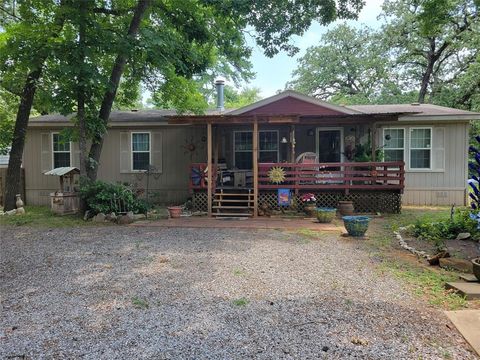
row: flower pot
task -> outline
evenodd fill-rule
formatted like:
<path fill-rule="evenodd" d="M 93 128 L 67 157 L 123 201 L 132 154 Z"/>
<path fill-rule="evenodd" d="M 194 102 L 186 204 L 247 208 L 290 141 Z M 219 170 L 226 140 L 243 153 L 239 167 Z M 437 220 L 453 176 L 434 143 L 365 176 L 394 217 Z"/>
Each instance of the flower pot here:
<path fill-rule="evenodd" d="M 173 207 L 168 207 L 168 211 L 169 211 L 170 218 L 179 218 L 181 216 L 182 208 L 179 206 L 171 206 Z"/>
<path fill-rule="evenodd" d="M 352 201 L 339 201 L 338 204 L 338 210 L 341 215 L 345 216 L 349 216 L 354 214 L 354 206 Z"/>
<path fill-rule="evenodd" d="M 480 282 L 480 258 L 476 258 L 472 260 L 473 268 L 473 272 L 474 274 Z"/>
<path fill-rule="evenodd" d="M 309 216 L 314 216 L 316 208 L 316 205 L 312 203 L 313 204 L 305 204 L 304 207 L 304 212 Z"/>
<path fill-rule="evenodd" d="M 330 223 L 335 218 L 337 209 L 335 208 L 316 208 L 316 216 L 319 222 L 322 223 Z"/>
<path fill-rule="evenodd" d="M 367 216 L 343 216 L 344 225 L 347 231 L 350 236 L 359 237 L 363 237 L 366 232 L 368 228 L 369 223 L 371 219 Z"/>

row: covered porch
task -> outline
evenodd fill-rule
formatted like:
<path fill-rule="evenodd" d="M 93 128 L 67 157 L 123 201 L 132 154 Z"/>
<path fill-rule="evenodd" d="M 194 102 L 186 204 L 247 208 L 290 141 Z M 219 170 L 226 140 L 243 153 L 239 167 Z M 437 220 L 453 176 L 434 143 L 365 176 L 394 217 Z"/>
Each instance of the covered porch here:
<path fill-rule="evenodd" d="M 339 200 L 353 200 L 359 212 L 399 212 L 401 207 L 401 194 L 404 188 L 404 162 L 377 160 L 377 153 L 379 148 L 377 132 L 378 123 L 396 122 L 397 114 L 351 114 L 305 115 L 221 114 L 201 116 L 171 116 L 169 122 L 173 124 L 192 125 L 204 124 L 206 128 L 207 153 L 205 162 L 190 164 L 189 188 L 196 208 L 208 211 L 209 216 L 224 215 L 233 215 L 241 211 L 246 215 L 257 217 L 263 208 L 278 209 L 278 189 L 288 189 L 291 194 L 291 207 L 302 210 L 300 196 L 306 192 L 315 194 L 320 206 L 336 206 Z M 355 152 L 359 145 L 370 156 L 360 162 L 355 161 Z M 272 179 L 272 170 L 281 174 L 280 178 Z"/>

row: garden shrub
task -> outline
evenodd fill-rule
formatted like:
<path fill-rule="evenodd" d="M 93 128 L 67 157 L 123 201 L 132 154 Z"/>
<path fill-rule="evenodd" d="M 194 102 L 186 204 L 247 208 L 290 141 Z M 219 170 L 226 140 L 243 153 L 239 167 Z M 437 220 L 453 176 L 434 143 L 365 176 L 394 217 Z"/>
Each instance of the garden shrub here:
<path fill-rule="evenodd" d="M 146 201 L 137 197 L 130 186 L 119 183 L 109 183 L 98 180 L 93 182 L 85 182 L 81 184 L 80 191 L 80 196 L 86 202 L 88 209 L 96 213 L 103 213 L 107 214 L 112 212 L 119 213 L 123 211 L 131 211 L 134 213 L 146 213 L 149 207 Z"/>
<path fill-rule="evenodd" d="M 471 234 L 472 238 L 476 239 L 480 238 L 480 232 L 477 228 L 477 222 L 470 217 L 470 210 L 458 209 L 450 219 L 445 219 L 444 221 L 436 222 L 427 221 L 419 219 L 416 222 L 412 230 L 413 235 L 417 238 L 433 242 L 437 249 L 442 249 L 445 245 L 445 240 L 456 238 L 459 233 L 465 233 L 467 232 Z"/>

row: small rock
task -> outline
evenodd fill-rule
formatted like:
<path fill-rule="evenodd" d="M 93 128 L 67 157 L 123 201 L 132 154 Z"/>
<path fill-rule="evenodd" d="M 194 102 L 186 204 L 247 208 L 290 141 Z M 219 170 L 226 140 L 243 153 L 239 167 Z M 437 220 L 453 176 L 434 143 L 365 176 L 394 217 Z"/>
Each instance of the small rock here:
<path fill-rule="evenodd" d="M 450 257 L 450 255 L 448 252 L 444 251 L 442 251 L 431 257 L 426 261 L 428 261 L 430 265 L 438 265 L 439 263 L 439 259 L 444 258 Z"/>
<path fill-rule="evenodd" d="M 92 216 L 92 214 L 91 210 L 86 210 L 88 211 L 85 211 L 83 219 L 85 221 L 89 220 Z"/>
<path fill-rule="evenodd" d="M 354 338 L 351 339 L 351 342 L 356 345 L 361 345 L 363 346 L 368 345 L 368 341 L 366 340 L 354 337 Z"/>
<path fill-rule="evenodd" d="M 471 236 L 471 234 L 467 232 L 463 233 L 459 233 L 456 238 L 456 240 L 466 240 L 470 238 Z"/>
<path fill-rule="evenodd" d="M 327 352 L 329 349 L 329 347 L 327 346 L 323 346 L 322 349 L 322 351 Z"/>
<path fill-rule="evenodd" d="M 103 213 L 98 213 L 93 219 L 94 222 L 104 222 L 106 218 L 106 215 Z"/>
<path fill-rule="evenodd" d="M 117 217 L 115 213 L 113 212 L 109 214 L 107 214 L 105 219 L 108 221 L 110 221 L 115 222 L 117 219 Z"/>
<path fill-rule="evenodd" d="M 133 217 L 134 220 L 144 220 L 146 218 L 145 214 L 134 214 Z"/>
<path fill-rule="evenodd" d="M 441 258 L 440 257 L 439 262 L 440 267 L 444 268 L 457 270 L 457 271 L 469 273 L 473 273 L 473 264 L 469 261 L 463 259 L 451 258 Z"/>
<path fill-rule="evenodd" d="M 121 225 L 124 225 L 132 223 L 134 221 L 133 218 L 128 216 L 128 214 L 126 215 L 120 215 L 117 219 L 117 223 Z"/>

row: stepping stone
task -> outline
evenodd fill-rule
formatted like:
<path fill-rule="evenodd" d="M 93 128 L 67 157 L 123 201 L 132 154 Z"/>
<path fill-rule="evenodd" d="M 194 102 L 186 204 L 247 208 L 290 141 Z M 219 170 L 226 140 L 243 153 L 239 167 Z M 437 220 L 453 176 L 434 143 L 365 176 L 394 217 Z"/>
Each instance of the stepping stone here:
<path fill-rule="evenodd" d="M 453 289 L 460 293 L 462 295 L 468 300 L 473 300 L 480 299 L 480 283 L 466 282 L 450 282 L 445 285 L 446 289 Z"/>
<path fill-rule="evenodd" d="M 477 353 L 480 356 L 480 310 L 460 310 L 458 311 L 445 311 L 445 313 L 455 326 L 462 335 Z"/>
<path fill-rule="evenodd" d="M 463 259 L 451 258 L 441 258 L 440 257 L 439 262 L 440 267 L 448 269 L 453 269 L 462 272 L 469 273 L 473 273 L 473 264 L 469 261 Z"/>
<path fill-rule="evenodd" d="M 471 274 L 462 274 L 458 276 L 460 279 L 465 281 L 468 282 L 479 282 L 475 275 Z"/>

